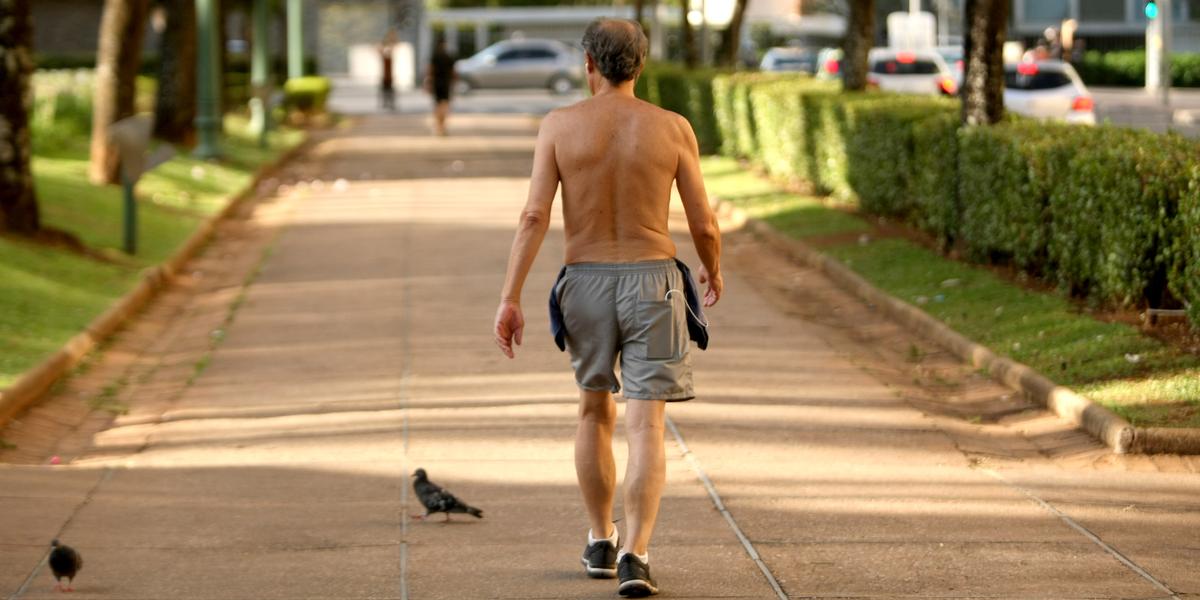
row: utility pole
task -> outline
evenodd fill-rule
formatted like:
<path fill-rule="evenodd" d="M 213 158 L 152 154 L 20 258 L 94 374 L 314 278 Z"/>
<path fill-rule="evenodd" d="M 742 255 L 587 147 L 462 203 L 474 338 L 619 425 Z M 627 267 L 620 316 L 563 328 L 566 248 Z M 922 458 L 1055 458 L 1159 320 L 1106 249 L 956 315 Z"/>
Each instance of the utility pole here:
<path fill-rule="evenodd" d="M 1170 67 L 1170 53 L 1173 15 L 1171 0 L 1146 0 L 1144 8 L 1148 21 L 1146 35 L 1146 89 L 1148 94 L 1158 94 L 1162 104 L 1169 107 L 1171 82 Z"/>
<path fill-rule="evenodd" d="M 303 0 L 287 0 L 287 29 L 288 73 L 289 79 L 302 77 L 304 73 L 303 11 L 304 5 Z"/>
<path fill-rule="evenodd" d="M 915 49 L 917 46 L 917 30 L 921 9 L 921 4 L 920 0 L 909 0 L 908 40 L 908 49 Z"/>
<path fill-rule="evenodd" d="M 219 75 L 217 62 L 219 38 L 216 5 L 219 0 L 195 0 L 197 15 L 197 112 L 196 116 L 197 144 L 193 154 L 203 159 L 220 157 L 219 136 L 221 129 L 221 118 L 219 102 Z"/>
<path fill-rule="evenodd" d="M 250 130 L 258 135 L 260 146 L 265 147 L 267 142 L 267 132 L 270 126 L 269 102 L 270 94 L 268 48 L 268 0 L 254 0 L 252 17 L 253 31 L 251 71 L 251 85 L 254 97 L 250 100 L 251 116 Z"/>

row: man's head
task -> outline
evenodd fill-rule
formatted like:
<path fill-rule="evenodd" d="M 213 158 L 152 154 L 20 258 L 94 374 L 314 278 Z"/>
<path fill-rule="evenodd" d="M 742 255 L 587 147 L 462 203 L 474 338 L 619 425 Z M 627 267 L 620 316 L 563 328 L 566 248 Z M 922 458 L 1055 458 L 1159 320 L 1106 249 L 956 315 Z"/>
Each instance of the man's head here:
<path fill-rule="evenodd" d="M 648 48 L 648 41 L 639 24 L 630 20 L 601 18 L 590 23 L 583 36 L 582 45 L 587 53 L 589 82 L 594 92 L 600 81 L 593 81 L 595 73 L 616 85 L 635 79 L 641 73 Z"/>

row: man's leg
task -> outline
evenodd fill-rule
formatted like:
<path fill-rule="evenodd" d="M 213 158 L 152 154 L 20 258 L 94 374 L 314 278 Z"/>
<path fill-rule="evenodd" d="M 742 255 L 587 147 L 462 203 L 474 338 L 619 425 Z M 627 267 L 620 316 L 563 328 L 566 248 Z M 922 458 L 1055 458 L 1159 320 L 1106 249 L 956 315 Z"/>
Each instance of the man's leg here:
<path fill-rule="evenodd" d="M 626 401 L 626 425 L 629 453 L 624 485 L 624 504 L 627 526 L 623 547 L 624 551 L 640 555 L 646 554 L 655 523 L 665 479 L 664 421 L 665 415 L 665 402 L 631 399 Z"/>
<path fill-rule="evenodd" d="M 615 464 L 612 451 L 612 439 L 616 417 L 616 406 L 610 392 L 581 390 L 579 421 L 575 442 L 575 462 L 578 479 L 593 535 L 598 539 L 610 535 L 615 488 Z"/>
<path fill-rule="evenodd" d="M 440 135 L 445 135 L 446 131 L 446 122 L 449 110 L 449 102 L 444 100 L 437 102 L 435 109 L 435 116 L 437 133 Z"/>

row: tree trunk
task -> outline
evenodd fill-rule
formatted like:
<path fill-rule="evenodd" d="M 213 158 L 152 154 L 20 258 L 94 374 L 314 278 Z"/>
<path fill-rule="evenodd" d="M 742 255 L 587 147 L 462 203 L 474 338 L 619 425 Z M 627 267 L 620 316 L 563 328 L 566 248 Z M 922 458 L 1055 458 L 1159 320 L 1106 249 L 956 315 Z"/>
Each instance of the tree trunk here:
<path fill-rule="evenodd" d="M 118 157 L 107 140 L 110 124 L 135 114 L 136 78 L 142 58 L 142 47 L 148 10 L 148 0 L 106 0 L 100 27 L 93 105 L 93 120 L 89 174 L 91 181 L 97 184 L 118 183 Z"/>
<path fill-rule="evenodd" d="M 31 78 L 33 73 L 31 0 L 0 0 L 0 54 L 9 60 L 0 60 L 0 230 L 28 234 L 36 232 L 41 226 L 30 165 L 31 149 L 28 108 L 31 104 Z"/>
<path fill-rule="evenodd" d="M 750 0 L 736 0 L 736 2 L 729 26 L 725 31 L 723 43 L 723 56 L 721 61 L 724 65 L 736 68 L 739 66 L 739 61 L 741 37 L 741 31 L 744 20 L 744 15 Z"/>
<path fill-rule="evenodd" d="M 698 53 L 694 31 L 688 19 L 688 14 L 690 10 L 690 0 L 680 0 L 681 8 L 681 41 L 684 65 L 689 69 L 694 69 L 698 63 Z"/>
<path fill-rule="evenodd" d="M 962 91 L 962 122 L 967 125 L 984 125 L 996 123 L 1003 119 L 1004 113 L 1003 95 L 1004 83 L 1003 47 L 1005 43 L 1009 13 L 1009 0 L 967 0 L 965 7 L 964 73 Z"/>
<path fill-rule="evenodd" d="M 850 0 L 846 35 L 843 42 L 843 58 L 842 62 L 843 88 L 847 91 L 863 91 L 867 85 L 868 54 L 874 40 L 875 24 L 875 0 Z"/>
<path fill-rule="evenodd" d="M 640 24 L 643 24 L 644 16 L 645 0 L 634 0 L 634 21 Z"/>
<path fill-rule="evenodd" d="M 162 0 L 166 15 L 166 23 L 161 42 L 161 59 L 155 108 L 154 136 L 171 143 L 190 147 L 195 144 L 196 90 L 196 10 L 194 0 Z"/>

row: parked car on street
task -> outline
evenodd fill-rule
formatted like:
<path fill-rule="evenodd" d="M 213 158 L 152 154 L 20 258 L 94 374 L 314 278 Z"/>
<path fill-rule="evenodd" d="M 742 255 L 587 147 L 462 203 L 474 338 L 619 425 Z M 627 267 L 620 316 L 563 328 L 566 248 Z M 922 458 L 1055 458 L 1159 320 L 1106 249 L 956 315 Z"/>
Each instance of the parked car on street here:
<path fill-rule="evenodd" d="M 1004 102 L 1006 107 L 1015 113 L 1033 117 L 1060 120 L 1070 123 L 1094 125 L 1096 121 L 1093 98 L 1074 68 L 1068 63 L 1058 60 L 1015 62 L 1005 65 L 1005 83 Z"/>
<path fill-rule="evenodd" d="M 868 82 L 884 91 L 907 94 L 932 95 L 945 95 L 952 96 L 957 94 L 958 85 L 952 72 L 941 55 L 932 50 L 919 50 L 913 51 L 884 48 L 876 48 L 871 50 L 868 56 L 869 68 Z"/>
<path fill-rule="evenodd" d="M 964 49 L 962 45 L 956 46 L 939 46 L 934 49 L 939 54 L 940 54 L 949 67 L 955 78 L 957 84 L 961 87 L 965 63 L 964 62 Z"/>
<path fill-rule="evenodd" d="M 584 78 L 583 54 L 568 45 L 555 40 L 539 39 L 505 40 L 492 45 L 457 63 L 458 89 L 460 93 L 478 89 L 546 88 L 558 94 L 568 93 L 580 85 Z"/>
<path fill-rule="evenodd" d="M 843 53 L 842 48 L 824 48 L 818 54 L 816 64 L 816 78 L 822 80 L 833 80 L 842 78 L 841 72 Z"/>
<path fill-rule="evenodd" d="M 817 51 L 810 48 L 784 47 L 775 47 L 769 49 L 764 55 L 760 64 L 760 69 L 764 71 L 789 72 L 801 72 L 809 74 L 815 74 L 817 65 Z"/>

